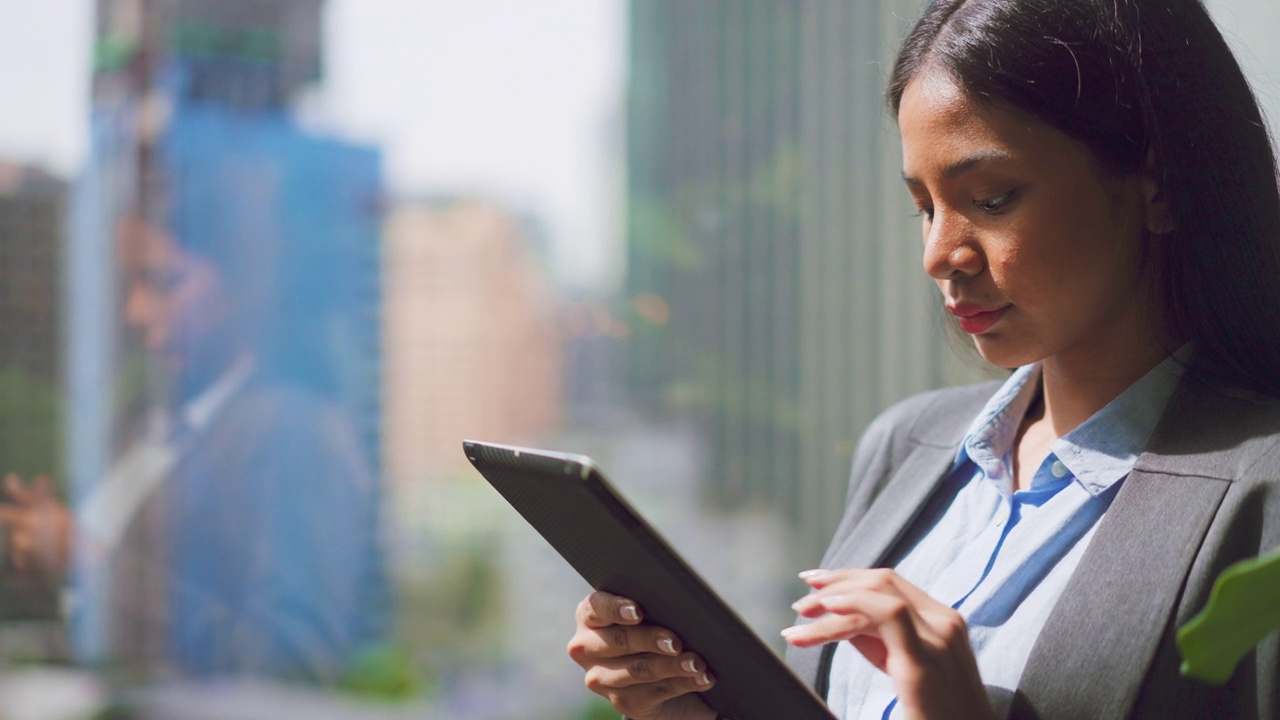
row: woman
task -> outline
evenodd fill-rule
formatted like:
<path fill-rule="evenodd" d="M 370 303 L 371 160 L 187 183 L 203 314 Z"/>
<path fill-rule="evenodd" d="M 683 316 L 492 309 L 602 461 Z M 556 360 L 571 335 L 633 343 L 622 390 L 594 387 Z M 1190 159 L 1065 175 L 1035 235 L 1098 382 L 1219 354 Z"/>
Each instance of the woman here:
<path fill-rule="evenodd" d="M 1243 661 L 1228 684 L 1216 689 L 1180 677 L 1173 633 L 1205 604 L 1214 577 L 1230 563 L 1280 545 L 1280 207 L 1274 157 L 1256 103 L 1226 44 L 1197 0 L 1146 3 L 1106 0 L 940 0 L 929 7 L 903 44 L 887 92 L 902 135 L 904 180 L 922 215 L 925 269 L 936 282 L 944 304 L 987 361 L 1016 370 L 1006 382 L 927 393 L 892 407 L 869 428 L 855 457 L 848 508 L 820 569 L 801 574 L 813 591 L 794 605 L 802 621 L 786 631 L 789 661 L 841 717 L 1280 717 L 1280 641 L 1273 635 Z M 569 654 L 586 669 L 587 685 L 634 719 L 714 718 L 697 694 L 715 682 L 702 660 L 664 629 L 647 625 L 632 601 L 597 592 L 580 604 Z"/>

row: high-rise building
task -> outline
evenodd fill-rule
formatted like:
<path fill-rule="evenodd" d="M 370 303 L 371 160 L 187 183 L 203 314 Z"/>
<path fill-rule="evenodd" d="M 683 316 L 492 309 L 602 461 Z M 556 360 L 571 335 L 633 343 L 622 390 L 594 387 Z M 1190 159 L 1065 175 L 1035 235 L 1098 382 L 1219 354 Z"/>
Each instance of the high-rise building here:
<path fill-rule="evenodd" d="M 290 104 L 300 90 L 320 79 L 323 0 L 98 0 L 93 106 L 92 147 L 79 209 L 78 236 L 84 261 L 110 247 L 111 218 L 132 210 L 146 213 L 185 242 L 212 248 L 249 236 L 280 249 L 271 259 L 275 275 L 265 280 L 275 291 L 265 306 L 291 315 L 276 318 L 276 328 L 259 338 L 269 346 L 271 359 L 336 394 L 357 423 L 369 458 L 380 457 L 380 231 L 382 220 L 381 151 L 308 131 L 292 119 Z M 111 355 L 105 336 L 86 357 Z M 110 290 L 84 289 L 84 302 L 98 306 L 96 295 Z M 253 265 L 247 256 L 231 259 L 247 270 Z M 75 334 L 77 342 L 93 333 Z"/>
<path fill-rule="evenodd" d="M 632 3 L 628 105 L 628 205 L 629 385 L 634 403 L 653 416 L 692 415 L 708 444 L 707 496 L 729 506 L 765 503 L 789 516 L 800 560 L 814 562 L 839 516 L 853 446 L 869 419 L 895 399 L 966 375 L 947 350 L 919 258 L 920 246 L 907 194 L 902 190 L 896 134 L 880 100 L 886 69 L 917 3 L 747 0 L 645 0 Z"/>
<path fill-rule="evenodd" d="M 121 218 L 139 218 L 170 237 L 183 252 L 201 258 L 229 289 L 237 344 L 244 345 L 254 379 L 322 401 L 346 427 L 354 426 L 358 443 L 334 442 L 370 468 L 375 481 L 381 478 L 381 233 L 383 196 L 381 150 L 310 131 L 294 119 L 290 106 L 299 91 L 320 78 L 321 0 L 98 0 L 89 150 L 73 203 L 68 261 L 69 390 L 76 412 L 69 417 L 72 498 L 88 497 L 130 442 L 136 442 L 148 409 L 163 405 L 181 379 L 153 353 L 143 352 L 136 329 L 125 328 L 117 249 Z M 109 578 L 86 577 L 73 629 L 76 657 L 100 661 L 112 652 Z M 131 601 L 141 615 L 167 598 L 139 590 Z"/>
<path fill-rule="evenodd" d="M 59 383 L 62 364 L 60 328 L 62 265 L 68 186 L 66 182 L 36 168 L 10 163 L 0 163 L 0 323 L 4 339 L 0 344 L 0 368 L 16 368 L 47 383 Z"/>
<path fill-rule="evenodd" d="M 524 222 L 494 203 L 477 200 L 402 203 L 389 216 L 384 264 L 386 293 L 385 316 L 387 385 L 397 389 L 386 398 L 386 467 L 397 483 L 412 483 L 467 466 L 460 444 L 464 436 L 520 445 L 544 440 L 558 429 L 562 413 L 562 339 L 557 304 L 544 263 L 540 262 Z"/>
<path fill-rule="evenodd" d="M 322 0 L 97 0 L 97 33 L 95 63 L 99 72 L 125 69 L 134 74 L 166 74 L 182 98 L 245 108 L 282 107 L 302 88 L 321 78 Z"/>
<path fill-rule="evenodd" d="M 44 474 L 61 486 L 63 479 L 62 371 L 64 360 L 62 337 L 63 267 L 68 184 L 38 168 L 0 161 L 0 472 L 14 472 L 25 478 Z M 56 588 L 36 578 L 0 571 L 0 618 L 46 618 L 56 615 Z"/>

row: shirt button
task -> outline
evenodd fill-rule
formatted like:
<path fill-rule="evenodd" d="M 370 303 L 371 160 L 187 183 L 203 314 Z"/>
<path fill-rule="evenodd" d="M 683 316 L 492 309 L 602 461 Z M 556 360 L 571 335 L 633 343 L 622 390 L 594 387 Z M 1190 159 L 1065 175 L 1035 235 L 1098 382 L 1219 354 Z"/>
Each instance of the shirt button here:
<path fill-rule="evenodd" d="M 1051 472 L 1054 477 L 1061 478 L 1067 474 L 1067 469 L 1061 461 L 1055 460 L 1051 467 Z"/>

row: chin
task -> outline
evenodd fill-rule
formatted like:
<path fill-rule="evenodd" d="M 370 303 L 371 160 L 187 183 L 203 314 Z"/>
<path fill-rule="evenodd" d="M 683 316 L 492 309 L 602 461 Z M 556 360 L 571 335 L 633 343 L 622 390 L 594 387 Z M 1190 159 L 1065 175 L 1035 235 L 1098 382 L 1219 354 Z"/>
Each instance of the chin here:
<path fill-rule="evenodd" d="M 1009 342 L 1009 338 L 1003 338 L 997 334 L 974 335 L 973 341 L 978 354 L 989 364 L 1010 370 L 1042 360 L 1046 356 L 1042 353 L 1021 343 Z"/>

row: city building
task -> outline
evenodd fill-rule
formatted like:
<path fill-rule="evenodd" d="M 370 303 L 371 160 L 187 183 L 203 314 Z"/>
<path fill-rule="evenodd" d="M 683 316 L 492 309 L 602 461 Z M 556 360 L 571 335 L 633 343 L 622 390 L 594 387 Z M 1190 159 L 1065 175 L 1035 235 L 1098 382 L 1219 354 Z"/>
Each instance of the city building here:
<path fill-rule="evenodd" d="M 68 183 L 40 169 L 16 163 L 0 162 L 0 472 L 13 472 L 26 479 L 39 474 L 51 478 L 61 493 L 64 481 L 62 408 L 65 398 L 63 391 L 63 269 Z M 0 571 L 0 620 L 48 618 L 56 616 L 56 588 L 37 579 Z M 14 643 L 11 632 L 0 643 Z"/>
<path fill-rule="evenodd" d="M 63 249 L 68 189 L 66 182 L 39 169 L 14 163 L 0 163 L 0 326 L 3 330 L 4 342 L 0 344 L 0 368 L 18 369 L 48 384 L 59 384 L 62 364 L 60 326 Z"/>
<path fill-rule="evenodd" d="M 131 442 L 138 442 L 150 410 L 163 406 L 180 380 L 142 347 L 138 329 L 124 327 L 118 249 L 120 219 L 137 217 L 171 237 L 177 246 L 211 264 L 232 298 L 236 340 L 248 349 L 253 380 L 324 402 L 345 425 L 354 425 L 356 443 L 332 443 L 367 465 L 374 483 L 381 479 L 381 301 L 382 151 L 304 128 L 292 115 L 292 99 L 321 76 L 322 0 L 98 0 L 88 154 L 71 205 L 68 263 L 69 390 L 75 413 L 68 417 L 70 494 L 74 500 L 90 496 Z M 84 575 L 72 621 L 74 656 L 91 663 L 113 658 L 122 643 L 112 640 L 111 578 Z M 136 590 L 140 617 L 167 601 L 162 593 Z"/>
<path fill-rule="evenodd" d="M 852 450 L 861 431 L 877 412 L 902 396 L 974 374 L 948 352 L 929 283 L 920 270 L 918 229 L 900 177 L 896 131 L 878 99 L 896 43 L 917 10 L 915 2 L 856 3 L 778 2 L 771 0 L 646 0 L 631 3 L 627 214 L 629 361 L 628 384 L 634 404 L 652 417 L 693 417 L 708 449 L 704 496 L 721 507 L 765 505 L 785 513 L 795 544 L 795 563 L 816 563 L 842 507 Z"/>
<path fill-rule="evenodd" d="M 562 414 L 562 334 L 559 306 L 544 263 L 539 258 L 519 217 L 491 202 L 480 200 L 399 203 L 389 214 L 386 234 L 385 265 L 385 327 L 386 385 L 396 390 L 386 398 L 386 466 L 395 483 L 410 485 L 468 467 L 460 446 L 465 437 L 514 444 L 544 441 L 559 428 Z"/>

